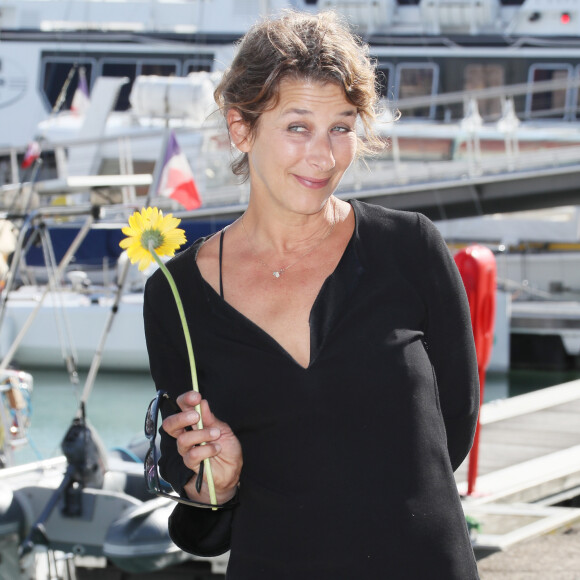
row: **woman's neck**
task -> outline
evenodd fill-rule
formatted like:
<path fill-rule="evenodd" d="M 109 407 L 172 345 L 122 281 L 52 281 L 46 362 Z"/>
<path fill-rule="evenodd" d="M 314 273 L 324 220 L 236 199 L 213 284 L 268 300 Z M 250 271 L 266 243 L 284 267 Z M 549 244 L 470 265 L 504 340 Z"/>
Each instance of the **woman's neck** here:
<path fill-rule="evenodd" d="M 313 245 L 325 240 L 331 234 L 337 223 L 341 220 L 342 210 L 340 206 L 342 202 L 331 196 L 319 212 L 307 215 L 290 212 L 267 212 L 250 203 L 242 219 L 242 225 L 249 243 L 256 252 L 262 252 L 281 257 L 288 255 L 295 255 L 311 249 Z"/>

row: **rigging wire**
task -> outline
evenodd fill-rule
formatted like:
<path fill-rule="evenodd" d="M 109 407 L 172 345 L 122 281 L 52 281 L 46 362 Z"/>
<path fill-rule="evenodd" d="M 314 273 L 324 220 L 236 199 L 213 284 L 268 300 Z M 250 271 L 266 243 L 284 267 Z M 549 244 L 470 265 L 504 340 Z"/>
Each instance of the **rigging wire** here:
<path fill-rule="evenodd" d="M 79 381 L 77 367 L 77 353 L 75 348 L 69 321 L 64 304 L 62 280 L 58 272 L 58 267 L 54 253 L 54 249 L 45 224 L 43 223 L 40 228 L 44 260 L 47 272 L 49 287 L 52 293 L 52 299 L 53 311 L 55 318 L 55 323 L 61 349 L 61 355 L 66 364 L 67 371 L 72 384 L 77 388 Z"/>

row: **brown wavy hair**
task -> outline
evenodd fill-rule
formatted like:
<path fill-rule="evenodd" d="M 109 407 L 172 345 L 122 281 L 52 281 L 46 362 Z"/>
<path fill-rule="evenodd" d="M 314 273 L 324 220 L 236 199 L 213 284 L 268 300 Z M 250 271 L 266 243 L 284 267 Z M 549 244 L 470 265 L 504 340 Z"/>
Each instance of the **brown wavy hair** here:
<path fill-rule="evenodd" d="M 323 83 L 334 83 L 342 87 L 347 101 L 356 107 L 364 130 L 364 139 L 359 138 L 358 154 L 369 154 L 382 147 L 382 142 L 377 136 L 373 128 L 380 94 L 376 74 L 376 63 L 370 59 L 368 45 L 352 33 L 346 20 L 332 11 L 311 14 L 285 10 L 279 18 L 265 18 L 254 25 L 239 42 L 236 54 L 231 65 L 225 72 L 214 93 L 215 100 L 224 117 L 232 107 L 238 110 L 244 122 L 248 124 L 250 138 L 255 134 L 261 114 L 275 107 L 278 103 L 280 82 L 285 79 L 301 79 Z M 233 173 L 247 179 L 249 174 L 248 155 L 244 153 L 235 159 L 232 165 Z"/>

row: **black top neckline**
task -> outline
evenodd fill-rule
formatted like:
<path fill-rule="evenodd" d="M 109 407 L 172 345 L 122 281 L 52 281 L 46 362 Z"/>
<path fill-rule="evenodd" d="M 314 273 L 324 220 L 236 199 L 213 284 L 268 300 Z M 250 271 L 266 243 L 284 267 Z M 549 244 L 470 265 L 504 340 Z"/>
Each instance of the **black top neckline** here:
<path fill-rule="evenodd" d="M 313 366 L 324 345 L 326 339 L 340 313 L 340 309 L 335 306 L 348 299 L 358 284 L 364 270 L 356 248 L 357 234 L 359 222 L 359 209 L 353 199 L 349 200 L 355 220 L 355 225 L 348 243 L 336 267 L 324 281 L 313 303 L 309 316 L 310 334 L 310 358 L 308 366 L 304 367 L 274 338 L 260 326 L 225 300 L 220 282 L 221 296 L 203 276 L 197 264 L 197 256 L 202 246 L 211 236 L 198 239 L 191 247 L 194 274 L 205 293 L 207 299 L 212 308 L 223 311 L 227 314 L 259 334 L 276 349 L 281 352 L 303 371 L 309 371 Z M 220 235 L 223 241 L 223 231 Z"/>

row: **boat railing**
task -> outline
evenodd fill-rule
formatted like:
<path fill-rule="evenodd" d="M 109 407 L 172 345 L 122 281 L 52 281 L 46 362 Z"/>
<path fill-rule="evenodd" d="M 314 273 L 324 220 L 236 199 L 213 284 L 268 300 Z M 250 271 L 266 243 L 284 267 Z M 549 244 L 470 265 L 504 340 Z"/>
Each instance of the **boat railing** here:
<path fill-rule="evenodd" d="M 395 110 L 399 109 L 404 117 L 406 110 L 418 109 L 448 105 L 463 104 L 473 99 L 480 101 L 490 99 L 501 99 L 519 97 L 528 98 L 532 95 L 547 92 L 576 90 L 580 89 L 580 78 L 567 78 L 565 79 L 557 79 L 495 86 L 477 89 L 469 89 L 432 95 L 408 97 L 385 103 L 389 107 Z M 530 118 L 534 116 L 532 112 L 521 111 L 522 118 Z M 549 109 L 547 113 L 554 114 Z"/>
<path fill-rule="evenodd" d="M 357 189 L 375 186 L 389 174 L 391 180 L 398 184 L 404 184 L 459 179 L 475 179 L 485 175 L 503 175 L 532 169 L 562 167 L 580 163 L 580 124 L 573 121 L 575 114 L 571 99 L 566 99 L 566 108 L 557 106 L 532 114 L 521 103 L 532 95 L 560 90 L 579 90 L 580 80 L 554 80 L 531 83 L 525 83 L 404 99 L 384 103 L 383 115 L 379 119 L 379 131 L 387 143 L 385 151 L 367 163 L 371 169 L 371 176 L 362 171 L 352 186 Z M 411 112 L 432 107 L 454 107 L 461 107 L 463 116 L 456 119 L 444 114 L 440 120 L 414 118 Z M 479 102 L 489 99 L 500 99 L 500 114 L 485 118 L 479 111 Z M 520 97 L 520 111 L 515 107 Z"/>

